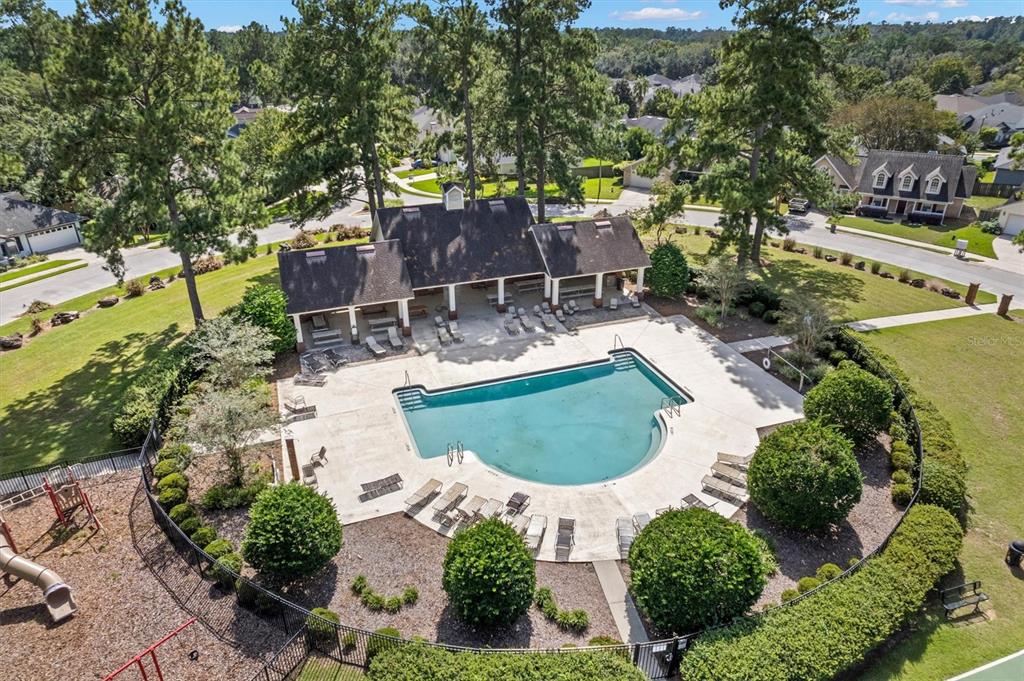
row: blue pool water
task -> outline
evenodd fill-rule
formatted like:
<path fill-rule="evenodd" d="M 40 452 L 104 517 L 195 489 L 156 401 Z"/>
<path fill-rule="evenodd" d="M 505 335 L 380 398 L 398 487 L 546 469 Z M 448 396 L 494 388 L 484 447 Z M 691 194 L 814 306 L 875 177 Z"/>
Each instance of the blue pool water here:
<path fill-rule="evenodd" d="M 660 430 L 654 415 L 665 397 L 682 395 L 633 352 L 617 352 L 608 362 L 433 393 L 411 388 L 396 394 L 421 457 L 429 458 L 447 455 L 447 445 L 461 440 L 465 448 L 474 452 L 487 464 L 511 476 L 550 484 L 575 485 L 604 481 L 624 475 L 644 464 L 660 447 Z"/>

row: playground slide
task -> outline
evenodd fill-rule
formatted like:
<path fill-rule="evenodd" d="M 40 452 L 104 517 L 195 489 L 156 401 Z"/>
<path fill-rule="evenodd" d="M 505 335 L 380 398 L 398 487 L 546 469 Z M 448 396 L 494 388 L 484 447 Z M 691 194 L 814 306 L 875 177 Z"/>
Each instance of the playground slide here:
<path fill-rule="evenodd" d="M 53 622 L 59 622 L 73 614 L 77 609 L 70 587 L 53 571 L 15 553 L 4 533 L 0 531 L 0 571 L 28 581 L 42 589 L 45 601 Z"/>

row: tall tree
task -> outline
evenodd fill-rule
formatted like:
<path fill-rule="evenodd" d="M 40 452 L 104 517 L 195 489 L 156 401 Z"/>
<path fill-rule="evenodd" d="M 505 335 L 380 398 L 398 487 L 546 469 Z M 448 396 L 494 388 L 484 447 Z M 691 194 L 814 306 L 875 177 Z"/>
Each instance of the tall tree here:
<path fill-rule="evenodd" d="M 674 113 L 673 125 L 678 133 L 696 112 L 696 135 L 677 135 L 673 150 L 674 161 L 682 167 L 702 167 L 705 171 L 698 183 L 699 193 L 722 203 L 723 238 L 718 240 L 719 247 L 737 244 L 741 267 L 749 257 L 757 265 L 760 260 L 760 248 L 766 228 L 785 229 L 785 225 L 775 207 L 779 194 L 792 190 L 818 199 L 827 189 L 811 163 L 831 145 L 828 118 L 831 105 L 825 78 L 841 79 L 834 52 L 825 41 L 848 39 L 852 33 L 843 30 L 858 13 L 852 0 L 720 0 L 723 8 L 736 6 L 739 12 L 733 20 L 737 30 L 723 45 L 716 83 L 680 105 Z"/>
<path fill-rule="evenodd" d="M 475 0 L 438 0 L 433 11 L 423 2 L 413 7 L 411 12 L 419 23 L 421 33 L 429 47 L 420 53 L 423 61 L 419 70 L 427 76 L 427 101 L 454 118 L 460 118 L 465 137 L 465 160 L 467 165 L 468 187 L 471 200 L 475 200 L 477 191 L 476 160 L 476 148 L 474 142 L 474 103 L 472 95 L 484 64 L 482 60 L 488 35 L 487 17 Z"/>
<path fill-rule="evenodd" d="M 75 112 L 58 134 L 62 160 L 95 187 L 105 185 L 109 199 L 98 206 L 93 220 L 86 223 L 87 245 L 105 257 L 110 268 L 120 278 L 125 273 L 121 248 L 131 245 L 137 223 L 149 223 L 168 235 L 163 240 L 179 255 L 194 318 L 198 324 L 203 318 L 192 265 L 193 257 L 215 250 L 243 258 L 255 245 L 255 230 L 266 218 L 254 194 L 241 183 L 241 165 L 225 137 L 230 124 L 231 82 L 222 60 L 211 53 L 199 21 L 189 16 L 179 0 L 168 0 L 159 10 L 159 20 L 151 14 L 151 5 L 143 0 L 84 0 L 71 20 L 74 39 L 65 45 L 56 82 L 60 106 Z"/>
<path fill-rule="evenodd" d="M 297 108 L 291 178 L 302 199 L 298 202 L 301 218 L 327 214 L 335 202 L 349 200 L 355 192 L 353 167 L 359 164 L 371 211 L 383 206 L 385 186 L 380 157 L 390 155 L 392 145 L 407 144 L 411 130 L 411 103 L 394 81 L 389 65 L 398 45 L 394 26 L 401 10 L 395 0 L 294 0 L 300 17 L 285 22 L 288 39 L 287 74 Z M 327 180 L 327 192 L 309 192 L 307 186 Z"/>
<path fill-rule="evenodd" d="M 280 38 L 261 24 L 253 21 L 234 34 L 229 53 L 229 64 L 238 70 L 238 93 L 241 101 L 250 104 L 257 103 L 265 105 L 278 103 L 281 98 L 281 75 L 279 71 L 280 47 Z"/>
<path fill-rule="evenodd" d="M 889 96 L 873 96 L 858 103 L 852 104 L 837 112 L 832 121 L 840 125 L 848 125 L 861 144 L 870 149 L 879 149 L 922 152 L 937 149 L 939 133 L 954 132 L 958 126 L 954 117 L 950 112 L 938 112 L 931 101 L 921 101 Z"/>
<path fill-rule="evenodd" d="M 530 56 L 527 51 L 525 35 L 531 10 L 531 0 L 487 0 L 493 4 L 492 15 L 499 27 L 496 33 L 497 55 L 502 59 L 501 72 L 505 77 L 503 98 L 507 111 L 507 118 L 511 119 L 513 131 L 513 151 L 516 161 L 517 192 L 520 197 L 526 194 L 526 139 L 529 100 L 527 67 Z"/>

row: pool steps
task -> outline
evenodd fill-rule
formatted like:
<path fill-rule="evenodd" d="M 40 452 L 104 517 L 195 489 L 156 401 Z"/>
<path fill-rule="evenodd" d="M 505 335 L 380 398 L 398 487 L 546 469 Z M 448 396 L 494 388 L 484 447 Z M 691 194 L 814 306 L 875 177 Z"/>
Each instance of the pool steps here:
<path fill-rule="evenodd" d="M 419 390 L 408 390 L 397 393 L 397 398 L 401 407 L 405 411 L 413 411 L 425 408 L 426 406 L 423 399 L 423 393 Z"/>

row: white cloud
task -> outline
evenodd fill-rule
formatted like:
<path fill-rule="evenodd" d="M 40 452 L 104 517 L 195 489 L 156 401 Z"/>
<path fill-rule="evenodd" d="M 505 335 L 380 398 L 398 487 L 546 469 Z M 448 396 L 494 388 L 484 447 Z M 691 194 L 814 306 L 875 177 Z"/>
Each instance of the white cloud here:
<path fill-rule="evenodd" d="M 913 6 L 918 7 L 940 5 L 947 8 L 959 8 L 968 6 L 967 0 L 883 0 L 886 4 L 906 6 Z"/>
<path fill-rule="evenodd" d="M 226 25 L 215 28 L 214 30 L 218 32 L 229 33 L 234 33 L 240 31 L 243 27 L 240 25 Z"/>
<path fill-rule="evenodd" d="M 970 22 L 981 22 L 989 20 L 995 17 L 991 16 L 984 17 L 977 15 L 968 15 L 966 16 L 955 17 L 949 21 L 954 22 L 961 22 L 965 21 Z"/>
<path fill-rule="evenodd" d="M 922 15 L 911 15 L 895 12 L 889 14 L 886 18 L 887 21 L 893 23 L 899 23 L 914 22 L 918 23 L 931 22 L 937 22 L 940 17 L 939 12 L 927 12 Z"/>
<path fill-rule="evenodd" d="M 638 10 L 619 12 L 612 12 L 611 16 L 622 20 L 631 21 L 643 21 L 647 20 L 666 21 L 692 21 L 700 18 L 704 15 L 702 11 L 689 11 L 678 8 L 669 8 L 645 7 Z"/>
<path fill-rule="evenodd" d="M 967 0 L 943 0 L 942 5 L 943 7 L 952 8 L 960 8 L 968 6 Z"/>

